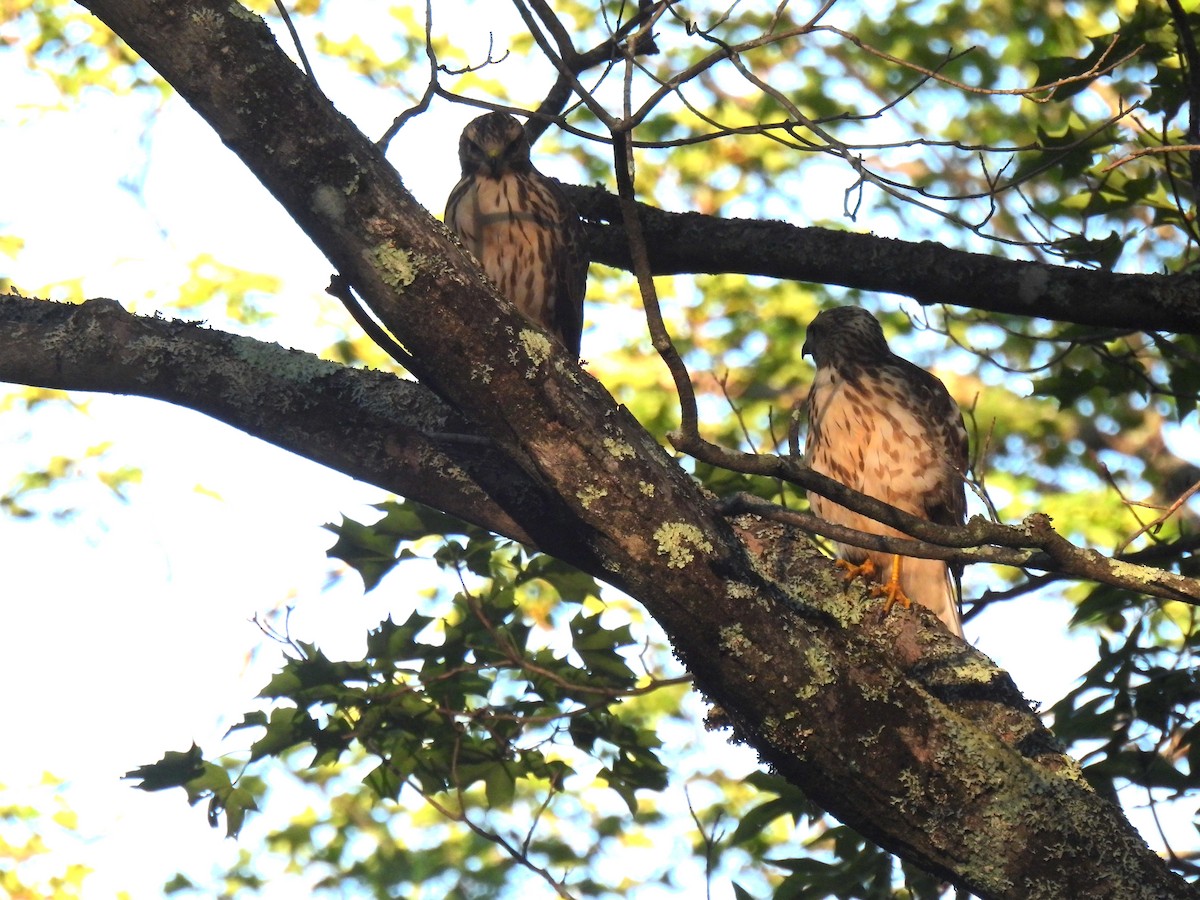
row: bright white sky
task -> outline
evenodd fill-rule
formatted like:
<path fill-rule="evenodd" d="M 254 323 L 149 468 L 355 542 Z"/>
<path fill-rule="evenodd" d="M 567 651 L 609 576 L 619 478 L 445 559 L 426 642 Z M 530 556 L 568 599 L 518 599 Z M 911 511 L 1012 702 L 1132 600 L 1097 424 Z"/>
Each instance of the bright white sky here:
<path fill-rule="evenodd" d="M 343 515 L 367 519 L 366 505 L 386 498 L 383 492 L 294 457 L 199 415 L 147 400 L 91 396 L 87 416 L 53 410 L 28 418 L 0 416 L 0 480 L 56 455 L 79 455 L 100 441 L 114 441 L 111 463 L 141 466 L 146 477 L 123 505 L 98 487 L 80 486 L 50 498 L 55 506 L 77 503 L 83 512 L 68 524 L 0 518 L 6 582 L 0 607 L 0 682 L 4 687 L 5 738 L 0 742 L 1 803 L 46 797 L 37 786 L 44 770 L 63 778 L 87 842 L 55 848 L 50 868 L 81 860 L 96 870 L 85 896 L 104 898 L 128 889 L 136 900 L 161 896 L 161 884 L 177 870 L 200 874 L 233 861 L 239 846 L 208 827 L 202 809 L 188 809 L 179 790 L 148 795 L 119 780 L 121 773 L 197 741 L 210 755 L 279 662 L 278 650 L 249 621 L 253 615 L 294 603 L 293 636 L 317 642 L 333 656 L 360 654 L 365 631 L 389 613 L 388 585 L 364 599 L 354 579 L 326 591 L 330 566 L 324 554 L 334 537 L 320 526 Z M 116 182 L 138 174 L 143 163 L 140 122 L 124 101 L 97 94 L 77 109 L 57 114 L 0 106 L 0 146 L 4 147 L 6 178 L 0 208 L 0 231 L 26 238 L 25 252 L 5 271 L 26 294 L 41 294 L 45 285 L 82 277 L 86 296 L 109 296 L 142 313 L 169 302 L 188 261 L 206 251 L 225 264 L 283 276 L 284 315 L 271 327 L 271 339 L 316 351 L 326 342 L 308 323 L 338 310 L 322 293 L 330 268 L 267 194 L 180 100 L 169 101 L 153 127 L 143 204 Z M 1036 601 L 1005 605 L 967 627 L 968 637 L 1010 670 L 1027 696 L 1048 703 L 1060 698 L 1091 652 L 1089 642 L 1065 636 L 1066 604 Z M 473 111 L 459 109 L 418 119 L 403 136 L 409 150 L 392 153 L 407 186 L 430 208 L 438 211 L 457 176 L 456 135 Z M 378 135 L 399 109 L 364 106 L 365 93 L 322 74 L 322 85 L 368 134 Z M 0 52 L 0 80 L 6 96 L 30 104 L 56 102 L 48 88 L 26 72 L 17 54 Z M 294 812 L 281 804 L 248 821 L 243 847 Z M 733 767 L 754 765 L 751 755 L 711 735 L 712 753 Z M 833 185 L 831 210 L 840 209 L 842 185 Z M 589 340 L 603 350 L 602 324 Z"/>

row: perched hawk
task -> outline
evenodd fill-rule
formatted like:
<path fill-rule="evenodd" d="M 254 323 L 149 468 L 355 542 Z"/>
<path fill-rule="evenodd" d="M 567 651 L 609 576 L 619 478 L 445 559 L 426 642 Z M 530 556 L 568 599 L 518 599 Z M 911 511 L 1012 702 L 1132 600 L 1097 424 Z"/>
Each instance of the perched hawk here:
<path fill-rule="evenodd" d="M 964 474 L 968 458 L 968 442 L 961 412 L 939 379 L 891 352 L 876 318 L 858 307 L 840 307 L 821 312 L 810 324 L 801 354 L 812 354 L 817 369 L 807 403 L 809 427 L 804 453 L 811 469 L 911 514 L 942 524 L 962 524 L 966 509 Z M 862 574 L 879 583 L 872 590 L 873 595 L 887 597 L 887 610 L 897 601 L 906 607 L 912 599 L 933 610 L 952 632 L 961 636 L 958 575 L 942 561 L 897 556 L 838 543 L 839 565 L 848 570 L 848 579 Z M 870 533 L 904 537 L 902 533 L 810 492 L 812 511 L 825 520 Z"/>
<path fill-rule="evenodd" d="M 493 112 L 474 119 L 463 129 L 458 150 L 463 177 L 449 195 L 444 220 L 481 264 L 497 289 L 528 317 L 555 334 L 568 350 L 579 356 L 583 320 L 583 308 L 588 262 L 582 251 L 582 231 L 578 215 L 557 185 L 537 171 L 531 163 L 529 142 L 519 121 L 507 113 Z"/>

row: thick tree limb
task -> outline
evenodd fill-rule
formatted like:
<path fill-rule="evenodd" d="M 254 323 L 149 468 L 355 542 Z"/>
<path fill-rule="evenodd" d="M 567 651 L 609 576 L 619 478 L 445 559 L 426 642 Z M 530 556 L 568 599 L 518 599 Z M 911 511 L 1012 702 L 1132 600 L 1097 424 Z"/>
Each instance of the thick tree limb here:
<path fill-rule="evenodd" d="M 478 432 L 422 385 L 381 372 L 350 369 L 302 352 L 180 321 L 131 315 L 113 300 L 97 299 L 75 306 L 9 295 L 0 297 L 0 380 L 60 390 L 95 391 L 159 399 L 200 412 L 304 457 L 444 511 L 512 539 L 531 544 L 533 539 L 488 496 L 505 480 L 534 507 L 549 502 L 536 485 L 519 477 Z"/>
<path fill-rule="evenodd" d="M 492 497 L 543 548 L 593 574 L 622 584 L 663 626 L 700 687 L 729 712 L 740 734 L 773 766 L 833 813 L 881 844 L 985 897 L 1074 896 L 1196 896 L 1147 847 L 1115 808 L 1092 792 L 1003 674 L 916 609 L 879 620 L 860 589 L 845 591 L 805 539 L 746 518 L 731 527 L 678 466 L 595 381 L 484 284 L 467 256 L 408 194 L 372 144 L 320 97 L 275 45 L 265 25 L 228 0 L 89 0 L 83 4 L 99 15 L 182 94 L 279 200 L 413 356 L 413 371 L 446 402 L 477 423 L 513 471 L 541 486 L 555 506 L 535 514 L 510 497 Z"/>
<path fill-rule="evenodd" d="M 900 294 L 926 305 L 944 303 L 1001 313 L 1128 330 L 1200 334 L 1200 274 L 1157 275 L 1125 274 L 1015 260 L 952 249 L 932 242 L 917 243 L 775 221 L 728 219 L 694 213 L 678 213 L 638 204 L 654 274 L 707 273 L 740 273 Z M 630 271 L 629 244 L 623 232 L 618 198 L 603 188 L 562 185 L 586 220 L 593 260 Z"/>

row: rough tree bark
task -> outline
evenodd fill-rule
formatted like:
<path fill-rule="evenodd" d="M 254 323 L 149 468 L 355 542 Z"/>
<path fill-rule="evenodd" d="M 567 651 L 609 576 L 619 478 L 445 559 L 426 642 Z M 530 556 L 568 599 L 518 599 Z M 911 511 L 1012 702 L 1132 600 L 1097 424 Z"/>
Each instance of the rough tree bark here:
<path fill-rule="evenodd" d="M 376 374 L 342 370 L 214 334 L 129 316 L 104 301 L 69 310 L 14 298 L 0 305 L 0 379 L 49 386 L 146 394 L 214 414 L 268 440 L 530 542 L 631 593 L 661 623 L 701 690 L 729 713 L 739 736 L 824 808 L 891 850 L 987 898 L 1194 896 L 1198 893 L 1168 870 L 1110 803 L 1094 794 L 1003 672 L 917 609 L 881 618 L 859 587 L 846 589 L 804 536 L 745 517 L 731 523 L 625 410 L 542 333 L 493 295 L 463 252 L 411 197 L 374 146 L 328 103 L 279 49 L 265 25 L 231 0 L 87 0 L 83 2 L 179 91 L 281 203 L 410 352 L 423 387 L 401 387 Z M 427 417 L 481 435 L 490 446 L 431 441 Z M 258 379 L 265 375 L 301 403 L 290 411 L 265 402 Z"/>

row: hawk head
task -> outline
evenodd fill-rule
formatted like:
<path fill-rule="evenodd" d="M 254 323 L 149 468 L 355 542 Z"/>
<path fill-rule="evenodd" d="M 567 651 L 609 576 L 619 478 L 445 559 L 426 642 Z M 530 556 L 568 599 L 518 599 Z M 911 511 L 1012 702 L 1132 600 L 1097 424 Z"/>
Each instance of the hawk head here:
<path fill-rule="evenodd" d="M 890 357 L 891 353 L 879 323 L 872 314 L 859 307 L 847 306 L 832 308 L 821 312 L 810 322 L 801 355 L 812 355 L 817 368 L 832 366 L 836 368 L 848 363 L 854 365 L 860 364 L 866 360 Z"/>
<path fill-rule="evenodd" d="M 516 118 L 504 112 L 492 112 L 479 117 L 467 124 L 460 137 L 459 154 L 463 177 L 482 175 L 496 179 L 509 172 L 528 172 L 532 167 L 530 159 L 530 146 L 523 127 Z"/>

